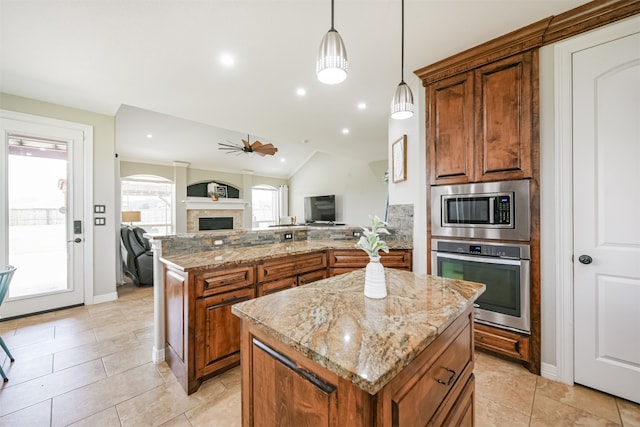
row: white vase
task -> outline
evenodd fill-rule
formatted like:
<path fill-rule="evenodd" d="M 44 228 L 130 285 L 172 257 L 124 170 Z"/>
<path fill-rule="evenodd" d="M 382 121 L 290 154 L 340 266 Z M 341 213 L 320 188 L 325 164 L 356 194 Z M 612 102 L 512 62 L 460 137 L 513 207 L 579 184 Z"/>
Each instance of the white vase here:
<path fill-rule="evenodd" d="M 364 293 L 366 297 L 376 299 L 381 299 L 387 296 L 384 267 L 380 262 L 380 257 L 370 257 L 370 262 L 366 265 L 365 272 L 365 280 Z"/>

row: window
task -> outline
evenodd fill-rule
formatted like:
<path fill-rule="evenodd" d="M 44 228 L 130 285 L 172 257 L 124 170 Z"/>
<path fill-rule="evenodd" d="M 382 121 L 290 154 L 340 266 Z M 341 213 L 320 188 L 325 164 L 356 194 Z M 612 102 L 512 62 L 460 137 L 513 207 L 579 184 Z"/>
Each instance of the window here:
<path fill-rule="evenodd" d="M 174 188 L 173 183 L 163 178 L 155 176 L 137 175 L 126 178 L 121 181 L 121 208 L 122 212 L 129 211 L 139 211 L 141 219 L 139 223 L 133 223 L 133 225 L 143 227 L 147 233 L 171 234 L 173 229 L 172 200 Z"/>
<path fill-rule="evenodd" d="M 253 228 L 266 228 L 271 225 L 276 225 L 279 223 L 278 219 L 279 215 L 278 208 L 278 190 L 270 186 L 264 185 L 260 185 L 252 188 L 252 206 Z"/>

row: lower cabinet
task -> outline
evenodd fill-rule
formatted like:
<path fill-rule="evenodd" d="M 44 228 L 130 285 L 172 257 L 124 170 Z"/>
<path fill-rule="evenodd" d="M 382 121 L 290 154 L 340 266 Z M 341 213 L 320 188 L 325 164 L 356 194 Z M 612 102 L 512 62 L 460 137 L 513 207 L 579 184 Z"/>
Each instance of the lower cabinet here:
<path fill-rule="evenodd" d="M 248 323 L 242 326 L 242 414 L 243 426 L 348 426 L 352 427 L 377 425 L 382 427 L 443 426 L 474 426 L 473 321 L 471 309 L 467 309 L 460 317 L 374 396 L 347 380 L 319 365 L 261 330 L 259 326 Z"/>
<path fill-rule="evenodd" d="M 202 377 L 228 367 L 236 365 L 240 359 L 240 320 L 231 313 L 231 306 L 236 303 L 244 301 L 255 297 L 255 288 L 253 286 L 204 298 L 198 299 L 195 308 L 196 326 L 195 330 L 196 360 L 196 377 Z"/>
<path fill-rule="evenodd" d="M 333 276 L 350 272 L 365 267 L 369 261 L 369 256 L 363 251 L 359 249 L 342 249 L 338 250 L 333 250 L 329 251 L 329 258 L 330 276 Z M 380 252 L 381 258 L 381 262 L 384 267 L 401 269 L 403 270 L 412 271 L 412 249 L 391 249 L 388 253 Z"/>
<path fill-rule="evenodd" d="M 526 362 L 530 361 L 529 345 L 530 337 L 522 334 L 488 326 L 480 323 L 475 323 L 475 343 L 476 347 L 494 352 L 512 358 Z"/>

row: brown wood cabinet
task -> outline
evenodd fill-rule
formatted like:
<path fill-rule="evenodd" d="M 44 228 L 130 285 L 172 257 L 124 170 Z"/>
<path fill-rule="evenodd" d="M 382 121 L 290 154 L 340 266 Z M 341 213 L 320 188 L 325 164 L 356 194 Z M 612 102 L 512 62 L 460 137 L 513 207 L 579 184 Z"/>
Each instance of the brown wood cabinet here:
<path fill-rule="evenodd" d="M 516 359 L 527 362 L 531 361 L 529 349 L 530 336 L 497 328 L 493 328 L 483 324 L 475 323 L 475 342 L 477 347 L 510 357 Z"/>
<path fill-rule="evenodd" d="M 369 256 L 363 251 L 359 249 L 338 249 L 329 251 L 329 260 L 330 276 L 333 276 L 350 272 L 365 267 L 369 261 Z M 381 263 L 386 267 L 412 271 L 412 250 L 408 249 L 390 249 L 388 253 L 380 252 L 381 258 Z"/>
<path fill-rule="evenodd" d="M 310 426 L 434 426 L 453 425 L 472 426 L 474 421 L 474 398 L 472 314 L 470 307 L 407 366 L 376 394 L 372 395 L 280 342 L 249 322 L 243 324 L 242 335 L 242 410 L 243 426 L 305 425 Z"/>
<path fill-rule="evenodd" d="M 260 296 L 319 280 L 328 277 L 326 251 L 287 256 L 230 267 L 221 267 L 203 271 L 186 272 L 165 263 L 165 283 L 166 359 L 182 386 L 189 394 L 196 391 L 203 380 L 239 364 L 240 360 L 240 319 L 231 314 L 231 306 L 236 303 Z"/>
<path fill-rule="evenodd" d="M 532 87 L 537 76 L 532 62 L 535 52 L 527 51 L 427 85 L 426 89 L 428 105 L 427 114 L 427 126 L 430 179 L 432 185 L 530 178 L 532 173 L 531 154 L 533 133 L 532 122 Z"/>

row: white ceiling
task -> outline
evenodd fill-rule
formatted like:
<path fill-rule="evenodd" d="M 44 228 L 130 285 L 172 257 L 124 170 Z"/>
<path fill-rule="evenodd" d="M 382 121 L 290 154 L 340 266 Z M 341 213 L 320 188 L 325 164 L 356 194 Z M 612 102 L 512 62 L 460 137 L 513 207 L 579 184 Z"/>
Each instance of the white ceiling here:
<path fill-rule="evenodd" d="M 110 115 L 117 115 L 116 149 L 121 159 L 163 163 L 178 161 L 189 162 L 193 167 L 226 170 L 249 170 L 271 176 L 288 177 L 317 150 L 370 161 L 386 159 L 389 104 L 400 78 L 400 0 L 335 0 L 335 26 L 346 44 L 350 69 L 347 81 L 335 86 L 324 85 L 315 79 L 315 58 L 320 41 L 330 26 L 330 0 L 0 0 L 0 91 Z M 585 0 L 405 0 L 405 80 L 420 88 L 412 71 L 535 21 L 584 4 Z M 277 156 L 228 155 L 218 150 L 217 142 L 239 142 L 247 135 L 278 146 Z M 228 69 L 218 59 L 226 51 L 235 57 L 236 63 Z M 304 98 L 295 94 L 298 87 L 307 88 Z M 364 111 L 357 108 L 359 101 L 368 104 Z M 340 131 L 346 126 L 351 132 L 346 136 Z"/>

